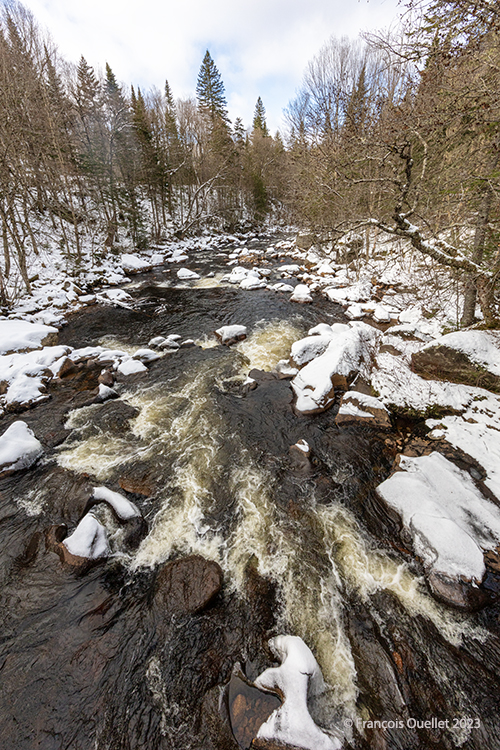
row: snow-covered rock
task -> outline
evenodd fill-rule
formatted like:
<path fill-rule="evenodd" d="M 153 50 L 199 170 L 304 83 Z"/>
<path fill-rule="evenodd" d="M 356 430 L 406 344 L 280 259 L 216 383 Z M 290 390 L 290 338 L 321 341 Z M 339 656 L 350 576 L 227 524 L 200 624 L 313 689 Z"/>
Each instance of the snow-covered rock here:
<path fill-rule="evenodd" d="M 147 261 L 135 254 L 130 253 L 126 253 L 121 255 L 120 263 L 123 269 L 127 272 L 136 272 L 143 271 L 147 269 L 151 268 L 152 263 Z"/>
<path fill-rule="evenodd" d="M 43 452 L 43 447 L 27 424 L 22 421 L 16 421 L 4 432 L 0 438 L 0 476 L 6 473 L 16 471 L 27 468 L 34 464 Z"/>
<path fill-rule="evenodd" d="M 339 409 L 335 419 L 336 424 L 346 424 L 354 422 L 365 423 L 369 426 L 387 429 L 391 429 L 391 424 L 388 411 L 384 404 L 377 398 L 372 396 L 355 391 L 348 391 L 343 395 Z"/>
<path fill-rule="evenodd" d="M 315 724 L 308 710 L 307 701 L 308 693 L 314 696 L 324 691 L 324 684 L 320 668 L 310 650 L 300 637 L 280 635 L 269 640 L 269 646 L 278 659 L 282 662 L 280 666 L 267 669 L 257 677 L 254 684 L 261 689 L 273 692 L 278 691 L 284 696 L 284 702 L 259 729 L 257 738 L 283 743 L 306 750 L 339 750 L 342 744 L 338 739 L 328 735 Z"/>
<path fill-rule="evenodd" d="M 118 366 L 117 370 L 121 375 L 127 376 L 140 373 L 147 372 L 147 367 L 140 361 L 136 359 L 131 358 L 123 360 Z"/>
<path fill-rule="evenodd" d="M 136 359 L 144 363 L 151 362 L 161 358 L 161 355 L 151 349 L 145 348 L 141 348 L 136 351 L 133 355 L 133 359 Z"/>
<path fill-rule="evenodd" d="M 125 521 L 135 518 L 140 518 L 141 514 L 137 506 L 122 495 L 103 486 L 93 488 L 93 499 L 104 502 L 111 506 L 120 520 Z"/>
<path fill-rule="evenodd" d="M 181 280 L 190 280 L 199 279 L 200 275 L 194 271 L 187 268 L 182 268 L 177 271 L 177 277 Z"/>
<path fill-rule="evenodd" d="M 220 339 L 221 343 L 228 346 L 246 338 L 247 334 L 247 330 L 246 326 L 240 325 L 232 325 L 228 326 L 223 326 L 215 331 L 216 336 Z"/>
<path fill-rule="evenodd" d="M 98 521 L 92 513 L 87 513 L 79 523 L 73 533 L 64 539 L 62 543 L 71 555 L 77 558 L 82 558 L 86 560 L 93 560 L 106 557 L 110 554 L 110 550 L 105 527 Z"/>
<path fill-rule="evenodd" d="M 380 304 L 375 306 L 373 314 L 373 319 L 377 322 L 383 323 L 391 321 L 391 315 L 387 308 Z"/>
<path fill-rule="evenodd" d="M 56 337 L 58 332 L 57 328 L 50 326 L 30 322 L 23 320 L 0 320 L 0 355 L 6 354 L 12 352 L 20 352 L 32 349 L 38 349 Z"/>
<path fill-rule="evenodd" d="M 279 292 L 286 292 L 291 293 L 294 291 L 294 287 L 292 285 L 284 283 L 285 282 L 279 282 L 274 284 L 269 287 L 272 291 Z"/>
<path fill-rule="evenodd" d="M 335 335 L 332 327 L 326 325 L 326 329 L 320 332 L 316 329 L 312 329 L 307 337 L 293 343 L 291 349 L 291 360 L 292 364 L 298 367 L 302 367 L 309 362 L 324 353 Z M 336 325 L 343 325 L 341 324 L 333 324 Z"/>
<path fill-rule="evenodd" d="M 121 289 L 106 289 L 103 293 L 107 298 L 113 302 L 124 303 L 132 301 L 132 297 L 125 290 Z"/>
<path fill-rule="evenodd" d="M 119 397 L 119 394 L 112 388 L 100 382 L 99 387 L 98 396 L 98 400 L 101 402 L 111 399 L 115 399 Z"/>
<path fill-rule="evenodd" d="M 309 287 L 305 284 L 298 284 L 295 288 L 293 293 L 290 298 L 290 301 L 301 303 L 308 303 L 312 302 L 312 296 L 310 292 Z"/>
<path fill-rule="evenodd" d="M 360 322 L 352 322 L 346 325 L 342 324 L 335 324 L 331 326 L 332 336 L 331 340 L 324 352 L 304 366 L 294 378 L 291 384 L 296 397 L 296 409 L 303 413 L 314 413 L 325 410 L 333 403 L 335 381 L 340 379 L 344 382 L 351 374 L 359 372 L 365 379 L 369 379 L 372 364 L 374 348 L 380 334 L 376 329 Z"/>
<path fill-rule="evenodd" d="M 267 286 L 266 282 L 257 275 L 249 274 L 246 278 L 241 281 L 239 285 L 240 288 L 246 290 L 253 290 L 265 288 Z"/>
<path fill-rule="evenodd" d="M 398 471 L 378 486 L 378 492 L 388 505 L 397 511 L 413 539 L 414 553 L 422 558 L 427 569 L 451 579 L 460 579 L 480 583 L 485 573 L 483 551 L 496 548 L 500 541 L 500 509 L 484 497 L 468 474 L 436 451 L 429 455 L 416 458 L 401 456 L 399 466 L 402 471 Z"/>
<path fill-rule="evenodd" d="M 333 302 L 341 303 L 365 301 L 371 298 L 372 290 L 372 285 L 370 281 L 366 279 L 342 288 L 333 288 L 329 287 L 324 290 L 325 295 Z"/>

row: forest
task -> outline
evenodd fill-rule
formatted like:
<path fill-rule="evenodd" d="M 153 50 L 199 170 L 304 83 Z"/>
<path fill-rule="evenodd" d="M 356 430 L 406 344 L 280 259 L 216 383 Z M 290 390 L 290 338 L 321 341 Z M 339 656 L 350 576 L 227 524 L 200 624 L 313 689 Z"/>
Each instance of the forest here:
<path fill-rule="evenodd" d="M 193 98 L 177 100 L 167 80 L 163 91 L 120 84 L 108 62 L 100 75 L 82 57 L 76 66 L 64 60 L 29 11 L 15 1 L 2 5 L 0 27 L 0 211 L 2 234 L 0 302 L 6 309 L 20 293 L 31 292 L 31 263 L 40 251 L 39 221 L 50 222 L 70 265 L 77 268 L 89 246 L 96 255 L 116 252 L 124 236 L 139 250 L 172 236 L 183 237 L 205 230 L 232 231 L 279 221 L 310 231 L 319 245 L 355 236 L 357 252 L 370 256 L 380 232 L 405 238 L 418 251 L 450 269 L 464 289 L 461 326 L 473 324 L 477 299 L 486 325 L 494 328 L 499 320 L 495 291 L 500 270 L 499 233 L 500 44 L 498 2 L 489 0 L 412 0 L 403 7 L 397 28 L 353 40 L 332 37 L 307 65 L 301 87 L 286 109 L 286 129 L 270 134 L 264 104 L 259 96 L 250 128 L 238 118 L 230 123 L 223 81 L 208 49 L 202 60 Z M 13 268 L 17 269 L 23 289 L 9 283 Z"/>

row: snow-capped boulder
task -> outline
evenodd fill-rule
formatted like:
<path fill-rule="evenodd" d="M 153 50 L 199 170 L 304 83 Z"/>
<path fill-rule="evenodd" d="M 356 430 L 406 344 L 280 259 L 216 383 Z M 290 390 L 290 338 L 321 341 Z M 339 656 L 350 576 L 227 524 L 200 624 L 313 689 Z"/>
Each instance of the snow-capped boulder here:
<path fill-rule="evenodd" d="M 228 326 L 224 326 L 216 330 L 215 333 L 217 337 L 224 345 L 228 346 L 244 339 L 247 337 L 247 330 L 246 326 L 240 325 L 232 325 Z"/>
<path fill-rule="evenodd" d="M 106 529 L 97 519 L 92 513 L 87 513 L 79 523 L 73 533 L 65 538 L 62 542 L 64 562 L 77 566 L 92 561 L 109 556 L 110 552 Z"/>
<path fill-rule="evenodd" d="M 289 284 L 287 284 L 283 282 L 279 282 L 274 284 L 269 287 L 272 291 L 278 292 L 282 292 L 293 293 L 294 289 L 294 287 Z"/>
<path fill-rule="evenodd" d="M 158 359 L 162 356 L 151 349 L 147 348 L 141 348 L 136 351 L 132 356 L 134 360 L 135 359 L 145 363 L 151 362 Z"/>
<path fill-rule="evenodd" d="M 147 367 L 140 361 L 136 359 L 131 358 L 125 359 L 119 364 L 117 368 L 117 372 L 124 376 L 128 376 L 137 374 L 147 372 Z"/>
<path fill-rule="evenodd" d="M 265 281 L 257 275 L 249 274 L 246 278 L 241 281 L 239 287 L 245 290 L 254 290 L 259 289 L 266 288 L 267 285 Z"/>
<path fill-rule="evenodd" d="M 190 280 L 199 279 L 200 275 L 194 271 L 187 268 L 180 268 L 177 272 L 177 277 L 181 280 Z"/>
<path fill-rule="evenodd" d="M 305 284 L 298 284 L 295 288 L 293 293 L 290 298 L 290 301 L 301 303 L 308 303 L 312 302 L 312 296 L 310 292 L 309 287 Z"/>
<path fill-rule="evenodd" d="M 459 584 L 463 582 L 475 585 L 481 582 L 485 574 L 484 552 L 496 548 L 500 542 L 500 511 L 497 506 L 483 496 L 468 473 L 462 470 L 439 453 L 434 452 L 427 456 L 415 457 L 399 456 L 399 470 L 377 487 L 378 493 L 387 504 L 399 514 L 413 541 L 414 552 L 423 560 L 431 586 L 439 595 L 460 606 L 468 606 L 467 598 Z"/>
<path fill-rule="evenodd" d="M 336 324 L 332 327 L 325 324 L 325 328 L 320 330 L 317 326 L 309 331 L 309 335 L 305 338 L 293 343 L 291 349 L 291 364 L 297 367 L 302 367 L 325 352 L 335 334 L 333 330 Z"/>
<path fill-rule="evenodd" d="M 284 744 L 309 750 L 338 750 L 342 747 L 340 740 L 325 733 L 314 722 L 308 710 L 307 701 L 308 695 L 317 695 L 324 691 L 324 684 L 320 668 L 310 650 L 300 637 L 280 635 L 269 640 L 269 647 L 281 662 L 280 666 L 267 669 L 253 683 L 260 689 L 272 692 L 277 692 L 284 697 L 284 702 L 259 729 L 257 738 Z"/>
<path fill-rule="evenodd" d="M 120 264 L 123 269 L 127 272 L 138 272 L 146 270 L 151 268 L 152 264 L 153 263 L 149 262 L 135 254 L 130 253 L 126 253 L 121 255 Z"/>
<path fill-rule="evenodd" d="M 306 364 L 293 379 L 291 385 L 296 397 L 296 408 L 300 413 L 310 414 L 323 411 L 333 404 L 335 386 L 345 388 L 347 380 L 353 375 L 359 373 L 367 380 L 369 380 L 375 343 L 380 335 L 376 329 L 360 322 L 352 322 L 347 325 L 337 324 L 331 326 L 332 338 L 323 353 Z"/>
<path fill-rule="evenodd" d="M 119 520 L 123 521 L 127 521 L 133 518 L 138 518 L 142 517 L 140 512 L 136 505 L 122 495 L 103 486 L 94 487 L 92 498 L 98 502 L 105 502 L 112 508 Z"/>
<path fill-rule="evenodd" d="M 33 323 L 23 320 L 0 320 L 0 355 L 6 354 L 12 352 L 20 352 L 40 348 L 55 343 L 58 333 L 58 329 L 52 326 Z"/>
<path fill-rule="evenodd" d="M 431 378 L 482 387 L 500 394 L 500 332 L 492 330 L 468 330 L 447 334 L 424 346 L 412 355 L 412 369 L 425 378 Z"/>
<path fill-rule="evenodd" d="M 36 462 L 43 452 L 43 447 L 27 424 L 22 421 L 16 421 L 4 432 L 0 438 L 0 476 L 16 471 L 28 468 Z"/>

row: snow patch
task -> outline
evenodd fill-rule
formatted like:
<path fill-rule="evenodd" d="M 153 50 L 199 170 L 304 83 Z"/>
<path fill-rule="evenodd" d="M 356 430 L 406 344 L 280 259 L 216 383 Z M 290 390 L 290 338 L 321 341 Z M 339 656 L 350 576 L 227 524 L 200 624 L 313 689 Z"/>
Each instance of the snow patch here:
<path fill-rule="evenodd" d="M 16 471 L 27 468 L 34 464 L 43 452 L 43 447 L 27 424 L 22 421 L 16 421 L 6 430 L 0 438 L 0 475 L 5 472 Z"/>

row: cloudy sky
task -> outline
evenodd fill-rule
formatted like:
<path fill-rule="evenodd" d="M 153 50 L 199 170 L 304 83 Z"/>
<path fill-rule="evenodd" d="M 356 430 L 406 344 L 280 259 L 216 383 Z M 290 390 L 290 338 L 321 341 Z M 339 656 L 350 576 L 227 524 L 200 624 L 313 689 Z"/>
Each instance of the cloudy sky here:
<path fill-rule="evenodd" d="M 141 0 L 131 3 L 115 0 L 23 0 L 23 4 L 30 9 L 41 26 L 48 30 L 65 58 L 76 62 L 82 54 L 98 71 L 108 62 L 119 80 L 127 84 L 135 84 L 145 90 L 154 85 L 162 89 L 167 78 L 176 97 L 194 96 L 198 71 L 206 49 L 210 51 L 224 82 L 231 120 L 240 115 L 247 128 L 251 123 L 256 100 L 261 95 L 267 112 L 268 124 L 273 132 L 280 126 L 282 111 L 299 87 L 306 64 L 331 36 L 356 36 L 360 30 L 387 28 L 398 15 L 398 0 L 162 0 Z"/>

